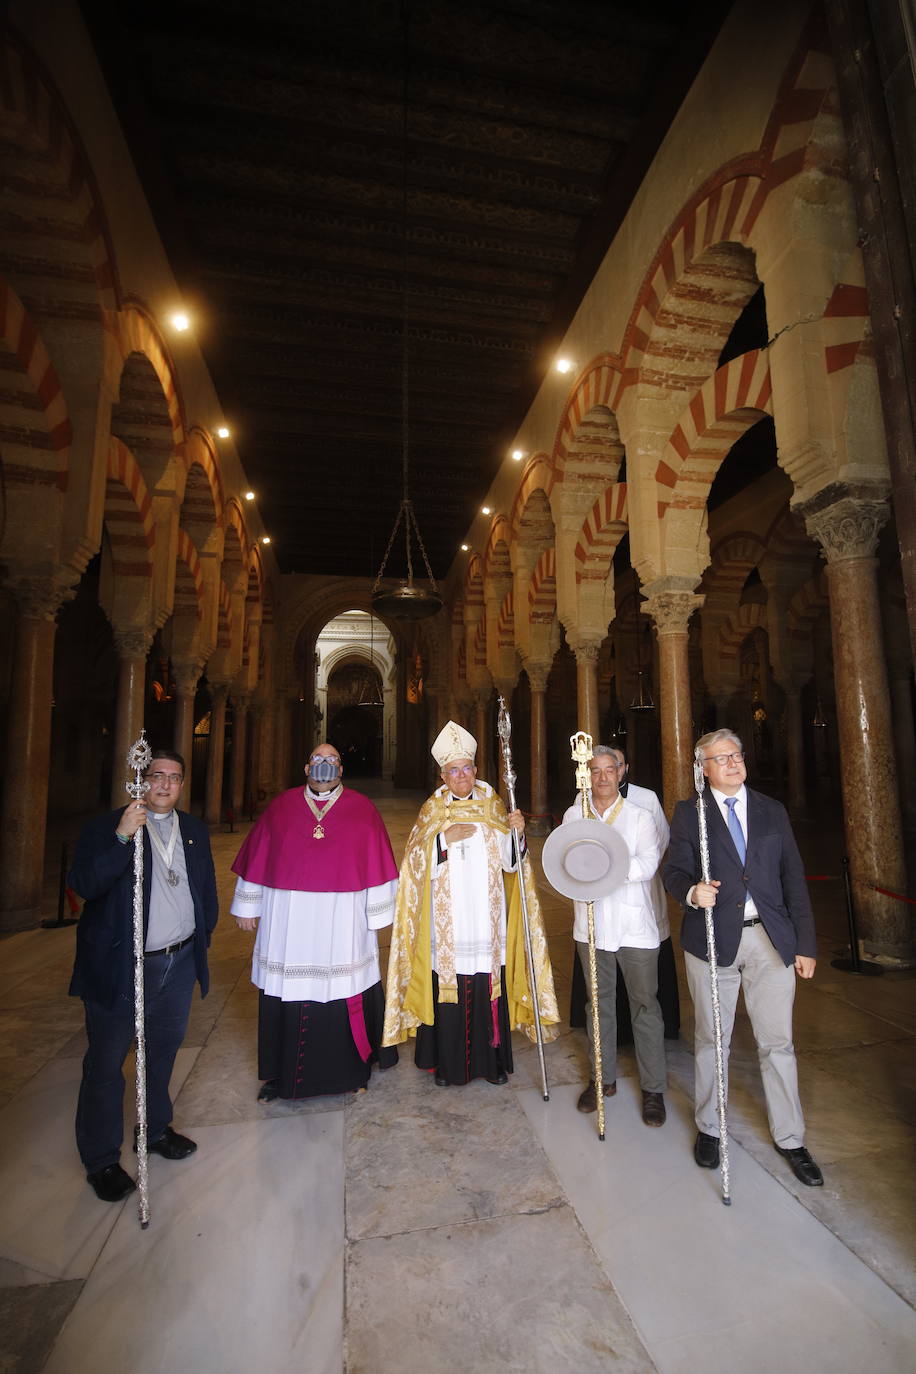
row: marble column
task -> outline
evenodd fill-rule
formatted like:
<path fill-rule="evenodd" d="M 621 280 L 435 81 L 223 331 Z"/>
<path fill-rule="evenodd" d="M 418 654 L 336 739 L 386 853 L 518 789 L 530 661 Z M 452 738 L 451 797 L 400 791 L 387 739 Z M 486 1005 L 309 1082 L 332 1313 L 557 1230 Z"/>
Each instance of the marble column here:
<path fill-rule="evenodd" d="M 785 687 L 786 707 L 786 750 L 788 798 L 789 811 L 797 815 L 804 814 L 807 810 L 807 800 L 805 787 L 803 720 L 801 694 L 799 687 L 793 683 Z"/>
<path fill-rule="evenodd" d="M 888 681 L 882 636 L 876 553 L 879 532 L 890 514 L 885 495 L 833 487 L 801 507 L 809 534 L 819 542 L 827 559 L 841 781 L 847 847 L 860 938 L 866 952 L 910 963 L 914 955 L 909 905 L 874 891 L 874 884 L 905 894 L 906 876 Z"/>
<path fill-rule="evenodd" d="M 534 835 L 547 835 L 552 827 L 548 812 L 546 690 L 550 666 L 535 667 L 529 663 L 527 671 L 530 686 L 531 774 L 531 802 L 532 816 L 526 827 Z"/>
<path fill-rule="evenodd" d="M 916 776 L 916 738 L 914 730 L 912 688 L 909 662 L 892 656 L 889 660 L 889 688 L 891 697 L 898 779 L 900 786 L 903 818 L 905 826 L 910 829 L 916 828 L 916 795 L 913 790 L 913 781 Z"/>
<path fill-rule="evenodd" d="M 248 728 L 251 737 L 250 756 L 249 795 L 256 809 L 260 803 L 260 793 L 264 788 L 262 773 L 264 710 L 262 702 L 250 706 L 248 717 Z"/>
<path fill-rule="evenodd" d="M 211 704 L 204 819 L 210 825 L 220 824 L 222 816 L 222 794 L 224 766 L 226 705 L 230 684 L 216 680 L 210 683 Z"/>
<path fill-rule="evenodd" d="M 232 754 L 231 803 L 237 819 L 241 818 L 246 798 L 245 787 L 248 722 L 250 698 L 247 694 L 241 693 L 234 697 L 234 712 Z"/>
<path fill-rule="evenodd" d="M 130 749 L 139 736 L 144 723 L 146 664 L 152 636 L 147 627 L 114 627 L 113 635 L 119 658 L 119 674 L 116 707 L 111 802 L 113 808 L 126 804 L 127 758 Z"/>
<path fill-rule="evenodd" d="M 34 926 L 40 915 L 44 861 L 50 752 L 54 648 L 57 611 L 61 602 L 61 588 L 50 581 L 35 579 L 15 588 L 19 611 L 12 668 L 0 835 L 0 930 L 7 932 Z"/>
<path fill-rule="evenodd" d="M 598 697 L 598 677 L 597 668 L 600 645 L 597 641 L 586 641 L 575 647 L 575 654 L 577 673 L 577 730 L 582 730 L 591 735 L 595 745 L 602 742 L 598 737 L 600 725 Z"/>
<path fill-rule="evenodd" d="M 704 597 L 681 588 L 653 591 L 653 584 L 645 589 L 649 596 L 643 608 L 655 621 L 659 654 L 659 677 L 658 688 L 660 716 L 664 807 L 669 818 L 677 802 L 694 795 L 693 762 L 694 743 L 688 653 L 688 622 L 693 611 L 702 605 Z"/>
<path fill-rule="evenodd" d="M 172 676 L 175 684 L 176 700 L 174 747 L 185 758 L 185 781 L 182 793 L 182 805 L 190 811 L 191 802 L 191 778 L 193 762 L 193 745 L 195 721 L 195 705 L 196 691 L 203 665 L 195 661 L 172 661 Z"/>
<path fill-rule="evenodd" d="M 490 776 L 491 766 L 489 739 L 489 706 L 492 693 L 488 690 L 476 689 L 473 694 L 474 714 L 474 735 L 477 740 L 477 749 L 476 760 L 478 776 L 496 788 L 498 779 Z"/>

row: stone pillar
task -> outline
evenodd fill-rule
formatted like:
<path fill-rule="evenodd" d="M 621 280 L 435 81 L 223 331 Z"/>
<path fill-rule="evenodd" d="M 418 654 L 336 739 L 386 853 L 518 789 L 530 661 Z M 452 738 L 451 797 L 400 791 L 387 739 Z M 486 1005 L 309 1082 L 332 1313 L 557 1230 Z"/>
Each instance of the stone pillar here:
<path fill-rule="evenodd" d="M 490 766 L 489 729 L 489 707 L 491 691 L 478 689 L 473 693 L 474 711 L 474 734 L 477 740 L 477 750 L 476 761 L 478 776 L 496 788 L 498 779 L 489 776 Z"/>
<path fill-rule="evenodd" d="M 906 875 L 888 682 L 882 639 L 876 553 L 879 532 L 890 512 L 884 494 L 871 489 L 860 491 L 834 486 L 801 507 L 809 534 L 820 543 L 827 560 L 841 776 L 847 849 L 860 937 L 866 952 L 910 962 L 914 955 L 908 905 L 872 890 L 875 883 L 899 893 L 906 893 Z"/>
<path fill-rule="evenodd" d="M 534 666 L 528 663 L 527 670 L 530 685 L 531 773 L 531 797 L 532 817 L 526 826 L 532 835 L 546 835 L 551 830 L 551 822 L 548 813 L 547 776 L 547 746 L 546 689 L 550 666 Z"/>
<path fill-rule="evenodd" d="M 916 737 L 914 733 L 912 694 L 909 667 L 891 660 L 889 685 L 892 703 L 895 745 L 898 777 L 901 783 L 901 797 L 904 823 L 909 828 L 916 828 L 916 796 L 913 791 L 913 781 L 916 777 Z"/>
<path fill-rule="evenodd" d="M 591 735 L 594 744 L 602 743 L 598 737 L 600 722 L 598 700 L 598 680 L 597 667 L 600 644 L 594 641 L 580 643 L 574 650 L 577 669 L 577 730 L 581 730 Z"/>
<path fill-rule="evenodd" d="M 789 811 L 797 815 L 804 814 L 807 809 L 804 770 L 804 744 L 801 693 L 799 687 L 793 683 L 785 687 L 786 705 L 786 755 Z"/>
<path fill-rule="evenodd" d="M 245 806 L 250 799 L 256 809 L 259 802 L 259 792 L 262 787 L 261 774 L 263 707 L 260 703 L 250 705 L 247 718 L 247 726 L 250 737 L 250 766 L 248 780 L 248 795 L 242 800 Z"/>
<path fill-rule="evenodd" d="M 226 706 L 229 688 L 229 683 L 218 681 L 210 682 L 211 698 L 210 729 L 209 739 L 204 820 L 211 825 L 219 824 L 222 816 L 222 791 L 224 766 Z"/>
<path fill-rule="evenodd" d="M 704 598 L 694 592 L 679 588 L 671 589 L 652 584 L 646 588 L 647 598 L 643 611 L 651 615 L 655 623 L 659 649 L 659 692 L 664 807 L 670 818 L 677 801 L 689 798 L 695 791 L 693 775 L 693 730 L 688 653 L 688 622 L 693 611 L 701 606 Z"/>
<path fill-rule="evenodd" d="M 195 719 L 195 704 L 196 690 L 203 667 L 198 662 L 172 661 L 172 673 L 176 694 L 174 747 L 185 758 L 185 780 L 182 796 L 182 805 L 190 811 L 191 799 L 191 778 L 193 762 L 193 746 Z"/>
<path fill-rule="evenodd" d="M 119 658 L 119 677 L 116 707 L 111 802 L 113 808 L 126 804 L 127 756 L 130 749 L 139 736 L 144 724 L 146 662 L 152 638 L 147 627 L 129 627 L 122 629 L 114 627 L 113 635 Z"/>
<path fill-rule="evenodd" d="M 232 759 L 231 804 L 237 818 L 241 818 L 246 798 L 245 784 L 246 778 L 246 765 L 248 722 L 250 699 L 248 694 L 242 693 L 234 697 L 234 713 Z"/>
<path fill-rule="evenodd" d="M 16 588 L 19 612 L 14 651 L 0 831 L 0 931 L 14 931 L 35 925 L 40 914 L 43 878 L 50 751 L 55 619 L 61 600 L 61 588 L 50 581 L 35 579 Z"/>

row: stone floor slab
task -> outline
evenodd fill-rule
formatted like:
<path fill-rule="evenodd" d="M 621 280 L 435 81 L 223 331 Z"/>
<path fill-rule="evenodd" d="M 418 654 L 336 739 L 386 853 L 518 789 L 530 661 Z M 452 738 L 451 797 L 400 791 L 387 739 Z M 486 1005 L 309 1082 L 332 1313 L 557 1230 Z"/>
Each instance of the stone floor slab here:
<path fill-rule="evenodd" d="M 514 1091 L 478 1080 L 462 1087 L 436 1088 L 431 1077 L 403 1058 L 347 1110 L 347 1234 L 351 1240 L 552 1207 L 561 1197 L 555 1178 L 518 1105 Z"/>
<path fill-rule="evenodd" d="M 731 1207 L 722 1207 L 718 1174 L 689 1164 L 693 1130 L 691 1105 L 677 1093 L 669 1096 L 669 1119 L 664 1129 L 648 1132 L 634 1111 L 621 1113 L 619 1091 L 603 1146 L 574 1109 L 574 1089 L 561 1088 L 549 1105 L 531 1090 L 518 1095 L 565 1191 L 661 1374 L 733 1374 L 734 1369 L 759 1370 L 762 1350 L 766 1352 L 766 1369 L 802 1374 L 829 1367 L 833 1374 L 861 1374 L 862 1370 L 901 1371 L 916 1367 L 916 1313 L 747 1155 L 737 1141 L 731 1140 Z M 626 1082 L 622 1094 L 636 1096 L 637 1086 Z"/>
<path fill-rule="evenodd" d="M 569 1206 L 561 1204 L 543 1213 L 451 1225 L 350 1242 L 347 1269 L 347 1374 L 425 1374 L 446 1369 L 515 1374 L 558 1374 L 561 1370 L 585 1374 L 652 1374 L 654 1368 L 625 1310 L 602 1271 Z"/>
<path fill-rule="evenodd" d="M 148 1231 L 140 1231 L 133 1209 L 124 1209 L 45 1366 L 45 1374 L 97 1374 L 101 1371 L 160 1374 L 164 1371 L 197 1371 L 201 1374 L 242 1374 L 308 1370 L 310 1374 L 340 1374 L 342 1362 L 343 1262 L 342 1115 L 326 1115 L 204 1128 L 198 1134 L 199 1152 L 179 1166 L 153 1157 L 150 1170 L 155 1202 Z"/>

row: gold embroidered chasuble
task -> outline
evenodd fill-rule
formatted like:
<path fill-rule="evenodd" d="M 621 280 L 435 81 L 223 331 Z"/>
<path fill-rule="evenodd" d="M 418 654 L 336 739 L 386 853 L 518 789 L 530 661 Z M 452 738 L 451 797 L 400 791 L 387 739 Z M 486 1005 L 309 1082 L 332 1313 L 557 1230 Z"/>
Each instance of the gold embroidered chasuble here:
<path fill-rule="evenodd" d="M 421 1024 L 434 1024 L 432 980 L 432 934 L 434 930 L 440 1003 L 457 1003 L 458 995 L 449 865 L 445 863 L 433 883 L 437 835 L 453 823 L 473 823 L 482 827 L 487 859 L 487 890 L 490 919 L 492 998 L 497 1000 L 500 990 L 502 896 L 506 899 L 506 984 L 510 1027 L 521 1026 L 530 1039 L 535 1039 L 533 1002 L 529 982 L 517 874 L 503 872 L 500 839 L 509 830 L 502 799 L 485 784 L 478 783 L 469 799 L 456 800 L 445 786 L 437 790 L 423 805 L 409 837 L 400 873 L 397 904 L 389 956 L 383 1045 L 402 1043 Z M 542 1031 L 545 1041 L 557 1037 L 559 1020 L 545 933 L 530 864 L 524 866 L 525 889 Z"/>

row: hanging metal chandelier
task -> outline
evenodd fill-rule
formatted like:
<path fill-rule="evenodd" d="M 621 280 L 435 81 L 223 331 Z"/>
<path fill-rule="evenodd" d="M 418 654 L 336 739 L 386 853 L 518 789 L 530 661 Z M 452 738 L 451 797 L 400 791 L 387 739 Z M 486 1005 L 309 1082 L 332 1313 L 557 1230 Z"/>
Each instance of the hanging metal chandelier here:
<path fill-rule="evenodd" d="M 403 3 L 401 10 L 403 48 L 402 137 L 402 327 L 401 331 L 402 353 L 401 383 L 402 401 L 402 499 L 371 594 L 373 612 L 396 619 L 413 621 L 431 617 L 443 607 L 443 600 L 433 575 L 409 494 L 408 478 L 409 458 L 409 332 L 408 217 L 407 184 L 408 150 L 409 45 L 409 7 Z M 398 580 L 384 577 L 390 554 L 402 522 L 406 549 L 407 578 Z M 418 545 L 426 571 L 429 587 L 415 584 L 413 575 L 412 538 Z"/>

